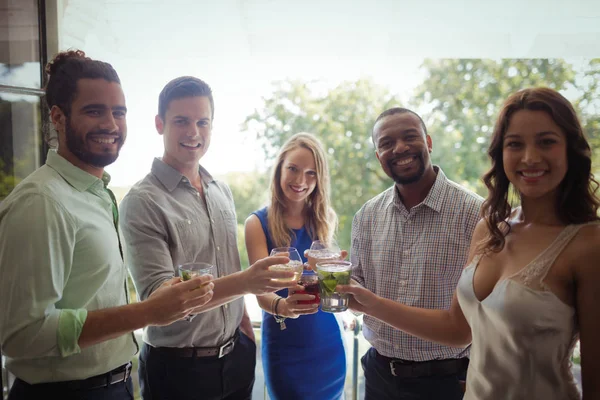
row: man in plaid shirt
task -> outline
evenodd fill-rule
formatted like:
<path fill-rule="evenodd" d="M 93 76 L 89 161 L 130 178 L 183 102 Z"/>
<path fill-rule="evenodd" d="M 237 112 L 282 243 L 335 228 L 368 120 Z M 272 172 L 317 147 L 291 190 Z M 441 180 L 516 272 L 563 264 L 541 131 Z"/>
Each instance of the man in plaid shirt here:
<path fill-rule="evenodd" d="M 377 157 L 385 173 L 395 181 L 395 185 L 368 201 L 355 215 L 352 228 L 351 261 L 355 267 L 353 277 L 356 282 L 380 296 L 411 306 L 434 309 L 449 309 L 456 285 L 466 262 L 472 234 L 479 217 L 482 198 L 448 179 L 439 167 L 431 164 L 432 141 L 421 118 L 413 111 L 403 108 L 392 108 L 382 113 L 376 120 L 372 135 Z M 468 349 L 448 347 L 420 339 L 400 331 L 372 317 L 365 316 L 364 336 L 373 345 L 362 359 L 366 382 L 366 400 L 405 399 L 462 399 L 463 393 L 459 382 L 466 374 Z"/>

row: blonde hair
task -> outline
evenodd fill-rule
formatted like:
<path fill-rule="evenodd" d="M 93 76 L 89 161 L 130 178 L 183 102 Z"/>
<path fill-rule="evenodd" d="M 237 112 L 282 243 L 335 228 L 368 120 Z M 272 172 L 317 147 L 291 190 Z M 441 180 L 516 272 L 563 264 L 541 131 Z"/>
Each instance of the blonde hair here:
<path fill-rule="evenodd" d="M 287 140 L 283 145 L 277 157 L 273 171 L 270 186 L 271 199 L 268 211 L 268 227 L 274 247 L 289 246 L 292 239 L 293 231 L 286 226 L 284 218 L 286 199 L 281 188 L 282 165 L 289 152 L 299 148 L 305 148 L 311 152 L 315 161 L 317 183 L 312 193 L 307 197 L 305 207 L 307 211 L 305 225 L 310 236 L 314 240 L 318 239 L 328 241 L 333 238 L 337 224 L 337 215 L 330 206 L 330 180 L 327 159 L 322 144 L 314 135 L 307 133 L 297 133 Z"/>

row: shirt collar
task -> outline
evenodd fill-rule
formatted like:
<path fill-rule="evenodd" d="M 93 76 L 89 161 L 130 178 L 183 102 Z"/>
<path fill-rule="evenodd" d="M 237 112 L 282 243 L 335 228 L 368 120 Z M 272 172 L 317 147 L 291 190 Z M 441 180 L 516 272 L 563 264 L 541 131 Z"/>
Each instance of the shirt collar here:
<path fill-rule="evenodd" d="M 438 166 L 434 166 L 437 176 L 435 181 L 427 196 L 423 202 L 423 204 L 436 211 L 436 212 L 440 212 L 442 208 L 443 202 L 448 185 L 448 180 L 444 173 Z"/>
<path fill-rule="evenodd" d="M 110 175 L 104 171 L 102 180 L 96 177 L 97 176 L 92 175 L 71 163 L 63 157 L 57 153 L 56 149 L 49 149 L 47 156 L 46 165 L 55 170 L 68 183 L 77 190 L 81 192 L 87 191 L 94 186 L 99 184 L 106 187 L 110 181 Z"/>
<path fill-rule="evenodd" d="M 156 177 L 165 187 L 171 193 L 183 179 L 188 180 L 185 176 L 159 158 L 154 158 L 151 171 Z M 199 172 L 202 178 L 203 182 L 209 183 L 215 180 L 213 178 L 206 169 L 199 165 Z"/>
<path fill-rule="evenodd" d="M 436 178 L 433 185 L 425 199 L 420 203 L 440 213 L 448 184 L 448 180 L 442 170 L 439 166 L 434 165 L 433 167 L 436 174 Z M 391 197 L 388 205 L 396 204 L 399 205 L 403 204 L 397 189 L 395 186 L 392 188 L 393 194 Z"/>

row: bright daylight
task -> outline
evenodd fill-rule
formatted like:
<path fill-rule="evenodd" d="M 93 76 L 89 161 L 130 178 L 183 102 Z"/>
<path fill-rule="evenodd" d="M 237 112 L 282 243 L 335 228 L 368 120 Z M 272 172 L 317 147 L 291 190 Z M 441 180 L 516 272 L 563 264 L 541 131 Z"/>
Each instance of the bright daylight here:
<path fill-rule="evenodd" d="M 600 331 L 594 316 L 600 276 L 593 264 L 600 240 L 596 226 L 600 194 L 595 192 L 600 151 L 600 2 L 590 0 L 481 2 L 472 0 L 374 1 L 0 0 L 0 300 L 7 311 L 1 312 L 2 399 L 24 399 L 39 393 L 86 393 L 84 398 L 333 400 L 344 399 L 579 399 L 600 396 L 597 374 L 600 349 L 591 341 Z M 56 60 L 49 76 L 43 69 L 60 51 L 85 51 Z"/>

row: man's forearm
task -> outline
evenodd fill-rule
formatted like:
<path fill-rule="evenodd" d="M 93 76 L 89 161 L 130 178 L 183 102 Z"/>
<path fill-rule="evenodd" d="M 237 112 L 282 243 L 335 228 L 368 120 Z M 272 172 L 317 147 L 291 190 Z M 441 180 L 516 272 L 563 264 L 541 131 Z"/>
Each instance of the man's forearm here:
<path fill-rule="evenodd" d="M 105 341 L 110 340 L 144 327 L 150 323 L 147 319 L 146 306 L 144 303 L 140 302 L 121 306 L 92 311 L 88 311 L 78 342 L 80 348 L 88 347 Z"/>
<path fill-rule="evenodd" d="M 194 310 L 194 313 L 200 313 L 214 309 L 237 299 L 246 294 L 245 292 L 242 272 L 237 272 L 215 280 L 214 281 L 214 287 L 213 292 L 214 294 L 212 300 L 204 306 Z"/>

